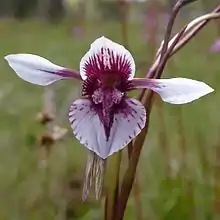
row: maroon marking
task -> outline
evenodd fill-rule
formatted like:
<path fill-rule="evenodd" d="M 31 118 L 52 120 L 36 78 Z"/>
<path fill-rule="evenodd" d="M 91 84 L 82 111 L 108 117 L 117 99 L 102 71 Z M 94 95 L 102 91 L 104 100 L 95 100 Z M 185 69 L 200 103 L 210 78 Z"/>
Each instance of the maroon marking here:
<path fill-rule="evenodd" d="M 57 71 L 38 69 L 37 70 L 48 73 L 52 74 L 66 78 L 73 78 L 77 79 L 82 80 L 81 75 L 80 77 L 79 71 L 73 70 L 67 68 L 63 68 L 63 69 Z"/>
<path fill-rule="evenodd" d="M 142 129 L 141 125 L 138 123 L 137 124 L 140 130 Z"/>

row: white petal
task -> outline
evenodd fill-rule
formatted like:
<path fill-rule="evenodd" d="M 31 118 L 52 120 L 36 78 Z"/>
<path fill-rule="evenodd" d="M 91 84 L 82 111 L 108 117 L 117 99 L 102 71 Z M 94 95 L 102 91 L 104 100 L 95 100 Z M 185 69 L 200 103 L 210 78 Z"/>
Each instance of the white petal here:
<path fill-rule="evenodd" d="M 203 82 L 185 78 L 173 78 L 171 79 L 134 79 L 133 82 L 135 87 L 138 88 L 145 88 L 150 89 L 159 94 L 161 97 L 163 101 L 173 104 L 183 104 L 191 102 L 214 91 L 212 88 Z"/>
<path fill-rule="evenodd" d="M 135 74 L 135 63 L 133 58 L 130 52 L 123 46 L 114 42 L 109 39 L 102 36 L 94 41 L 91 45 L 89 50 L 80 61 L 80 73 L 83 80 L 85 80 L 90 71 L 87 67 L 86 67 L 88 63 L 90 63 L 94 65 L 94 62 L 98 69 L 102 69 L 101 65 L 96 61 L 90 62 L 92 58 L 94 60 L 94 57 L 98 56 L 101 59 L 103 59 L 103 64 L 111 69 L 110 59 L 112 59 L 116 60 L 116 57 L 121 57 L 121 58 L 126 60 L 126 61 L 129 65 L 130 72 L 128 80 L 133 79 L 133 78 Z M 114 58 L 113 59 L 111 55 L 109 55 L 109 51 L 113 52 L 113 56 Z M 120 69 L 120 67 L 121 63 L 115 63 L 117 64 L 119 69 Z M 104 56 L 101 52 L 102 49 L 104 49 Z M 91 71 L 95 71 L 95 69 Z"/>
<path fill-rule="evenodd" d="M 73 102 L 70 108 L 69 114 L 69 118 L 73 132 L 77 139 L 90 150 L 94 152 L 99 156 L 104 159 L 116 152 L 124 148 L 131 140 L 137 136 L 145 125 L 146 117 L 146 112 L 144 106 L 138 101 L 134 99 L 126 99 L 127 106 L 126 111 L 115 114 L 113 124 L 110 131 L 110 135 L 108 141 L 105 133 L 104 127 L 98 116 L 95 111 L 92 107 L 90 101 L 86 99 L 80 99 Z"/>
<path fill-rule="evenodd" d="M 4 56 L 9 65 L 16 73 L 19 77 L 28 82 L 39 85 L 43 85 L 43 86 L 51 84 L 56 81 L 67 78 L 80 78 L 79 74 L 78 77 L 76 73 L 68 69 L 54 64 L 48 60 L 39 56 L 30 54 L 11 54 L 11 55 Z"/>

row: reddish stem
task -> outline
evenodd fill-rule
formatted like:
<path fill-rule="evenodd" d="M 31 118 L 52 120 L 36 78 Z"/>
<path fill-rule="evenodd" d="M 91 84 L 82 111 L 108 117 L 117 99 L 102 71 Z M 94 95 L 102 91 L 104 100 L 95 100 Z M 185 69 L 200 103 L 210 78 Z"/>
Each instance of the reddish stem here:
<path fill-rule="evenodd" d="M 132 155 L 130 160 L 129 161 L 129 166 L 125 174 L 122 182 L 120 195 L 119 198 L 117 214 L 115 220 L 123 220 L 124 214 L 129 196 L 132 188 L 133 183 L 134 183 L 137 166 L 141 150 L 143 143 L 145 139 L 146 134 L 148 130 L 149 120 L 149 114 L 148 116 L 148 120 L 146 121 L 146 125 L 145 127 L 138 136 L 135 140 L 134 146 L 132 150 Z M 152 95 L 152 93 L 149 93 L 147 97 L 147 100 L 151 102 L 153 100 L 150 98 Z M 151 107 L 151 103 L 148 103 L 149 108 Z"/>

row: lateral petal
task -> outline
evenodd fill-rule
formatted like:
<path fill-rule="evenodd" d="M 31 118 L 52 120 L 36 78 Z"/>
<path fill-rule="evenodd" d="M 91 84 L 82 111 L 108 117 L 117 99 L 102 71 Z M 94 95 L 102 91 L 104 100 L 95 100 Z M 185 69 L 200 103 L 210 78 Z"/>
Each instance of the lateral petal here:
<path fill-rule="evenodd" d="M 75 71 L 59 66 L 54 64 L 48 60 L 37 55 L 27 54 L 11 54 L 11 55 L 4 56 L 9 65 L 15 72 L 19 77 L 28 82 L 39 85 L 45 86 L 51 84 L 56 81 L 63 79 L 70 79 L 72 78 L 81 79 L 80 75 Z"/>

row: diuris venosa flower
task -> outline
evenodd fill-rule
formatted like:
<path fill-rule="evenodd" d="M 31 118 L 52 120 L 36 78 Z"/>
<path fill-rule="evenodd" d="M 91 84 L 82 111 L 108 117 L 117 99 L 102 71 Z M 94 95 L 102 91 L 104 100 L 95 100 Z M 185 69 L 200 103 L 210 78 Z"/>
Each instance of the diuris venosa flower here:
<path fill-rule="evenodd" d="M 13 54 L 5 57 L 11 67 L 20 78 L 31 83 L 44 86 L 51 84 L 62 79 L 74 79 L 82 81 L 82 94 L 83 98 L 77 100 L 72 103 L 69 110 L 69 120 L 75 136 L 84 146 L 104 160 L 114 153 L 122 149 L 134 138 L 138 135 L 145 125 L 146 119 L 146 112 L 144 107 L 138 100 L 128 97 L 128 92 L 135 89 L 142 88 L 150 89 L 159 94 L 163 101 L 174 104 L 182 104 L 190 102 L 203 96 L 213 91 L 211 87 L 202 82 L 184 78 L 160 79 L 134 78 L 135 72 L 135 62 L 130 52 L 122 46 L 104 37 L 100 37 L 92 43 L 89 50 L 80 61 L 80 70 L 78 74 L 73 70 L 56 65 L 45 59 L 37 55 L 25 54 Z"/>

